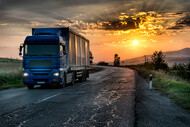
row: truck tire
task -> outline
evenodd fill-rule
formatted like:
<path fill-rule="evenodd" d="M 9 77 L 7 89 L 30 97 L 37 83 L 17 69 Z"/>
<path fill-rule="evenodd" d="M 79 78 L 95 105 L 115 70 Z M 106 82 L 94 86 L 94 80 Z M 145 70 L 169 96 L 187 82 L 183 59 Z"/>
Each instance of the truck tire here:
<path fill-rule="evenodd" d="M 67 80 L 66 77 L 67 79 L 66 74 L 64 71 L 64 79 L 63 84 L 66 88 L 67 84 Z"/>
<path fill-rule="evenodd" d="M 55 89 L 59 87 L 59 83 L 54 82 L 50 84 L 50 87 L 53 89 Z"/>
<path fill-rule="evenodd" d="M 86 75 L 83 75 L 82 78 L 82 82 L 86 81 L 87 77 L 86 79 Z"/>
<path fill-rule="evenodd" d="M 83 82 L 86 81 L 87 76 L 86 78 L 86 72 L 84 71 L 83 70 L 82 77 L 79 77 L 79 81 Z"/>
<path fill-rule="evenodd" d="M 87 69 L 86 73 L 86 77 L 89 78 L 89 71 Z"/>
<path fill-rule="evenodd" d="M 58 84 L 59 89 L 60 88 L 63 88 L 63 84 Z"/>
<path fill-rule="evenodd" d="M 75 76 L 73 72 L 72 75 L 72 80 L 70 84 L 73 85 L 75 84 Z"/>
<path fill-rule="evenodd" d="M 34 89 L 34 85 L 27 85 L 28 89 Z"/>

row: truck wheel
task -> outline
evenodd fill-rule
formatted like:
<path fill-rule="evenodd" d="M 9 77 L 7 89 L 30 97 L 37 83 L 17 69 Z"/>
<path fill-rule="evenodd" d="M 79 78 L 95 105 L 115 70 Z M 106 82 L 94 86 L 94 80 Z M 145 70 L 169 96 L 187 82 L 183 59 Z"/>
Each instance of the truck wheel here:
<path fill-rule="evenodd" d="M 59 89 L 60 88 L 63 88 L 63 84 L 58 84 Z"/>
<path fill-rule="evenodd" d="M 86 75 L 83 75 L 82 77 L 82 81 L 86 81 Z"/>
<path fill-rule="evenodd" d="M 75 83 L 75 77 L 73 72 L 72 77 L 71 85 L 74 85 Z"/>
<path fill-rule="evenodd" d="M 55 89 L 59 87 L 59 83 L 53 82 L 54 83 L 50 83 L 52 84 L 50 85 L 52 89 Z"/>
<path fill-rule="evenodd" d="M 67 79 L 65 71 L 64 74 L 64 79 L 63 84 L 66 88 L 67 84 L 67 80 L 66 82 Z"/>
<path fill-rule="evenodd" d="M 28 89 L 34 89 L 34 85 L 27 85 Z"/>
<path fill-rule="evenodd" d="M 84 82 L 82 81 L 86 81 L 86 75 L 84 74 L 81 76 L 83 77 L 79 77 L 79 81 Z"/>

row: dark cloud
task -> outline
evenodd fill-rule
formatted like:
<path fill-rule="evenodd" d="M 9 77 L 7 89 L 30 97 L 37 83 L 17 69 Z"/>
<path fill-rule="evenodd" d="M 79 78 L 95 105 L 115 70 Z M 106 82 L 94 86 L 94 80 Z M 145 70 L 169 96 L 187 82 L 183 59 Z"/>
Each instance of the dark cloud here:
<path fill-rule="evenodd" d="M 173 26 L 167 29 L 171 29 L 176 30 L 182 29 L 187 26 L 190 26 L 190 17 L 188 14 L 187 16 L 182 18 L 176 22 L 175 26 Z"/>
<path fill-rule="evenodd" d="M 51 4 L 54 5 L 56 4 L 56 6 L 76 6 L 83 5 L 98 4 L 96 3 L 100 4 L 110 2 L 117 2 L 119 1 L 117 0 L 89 0 L 91 1 L 87 0 L 79 0 L 81 1 L 77 0 L 39 0 L 41 1 L 37 0 L 23 0 L 25 1 L 21 0 L 2 0 L 0 1 L 1 5 L 2 6 L 6 6 L 15 5 L 21 7 L 21 6 L 25 6 L 29 5 L 27 6 L 36 5 L 42 5 L 43 8 L 43 5 Z M 121 0 L 119 2 L 125 1 L 127 0 Z"/>
<path fill-rule="evenodd" d="M 137 12 L 145 12 L 154 11 L 158 13 L 175 12 L 189 11 L 188 5 L 190 5 L 189 0 L 159 0 L 100 0 L 44 0 L 0 0 L 0 24 L 12 24 L 27 27 L 29 28 L 32 27 L 32 22 L 36 22 L 40 24 L 39 27 L 43 26 L 46 27 L 53 25 L 60 26 L 65 24 L 57 24 L 63 20 L 67 21 L 69 23 L 73 23 L 73 20 L 81 20 L 86 23 L 95 23 L 102 22 L 102 28 L 106 30 L 122 30 L 135 29 L 139 27 L 139 20 L 135 20 L 130 18 L 127 18 L 121 22 L 118 18 L 123 11 L 126 15 L 130 16 L 134 16 Z M 80 24 L 73 24 L 74 27 L 80 29 L 85 29 L 87 28 Z M 105 22 L 109 22 L 109 24 L 103 23 Z M 133 8 L 135 10 L 129 10 Z"/>
<path fill-rule="evenodd" d="M 103 23 L 103 29 L 108 30 L 126 30 L 139 28 L 139 24 L 140 20 L 139 18 L 136 20 L 135 20 L 131 18 L 128 18 L 122 21 L 121 20 L 108 22 L 109 23 Z"/>
<path fill-rule="evenodd" d="M 178 24 L 178 25 L 173 26 L 169 28 L 166 29 L 178 30 L 183 28 L 184 26 Z"/>
<path fill-rule="evenodd" d="M 190 26 L 190 16 L 189 15 L 181 19 L 177 22 L 177 24 L 186 25 Z"/>
<path fill-rule="evenodd" d="M 0 22 L 3 23 L 14 23 L 25 24 L 30 22 L 30 20 L 28 19 L 20 18 L 12 17 L 7 15 L 6 17 L 6 15 L 2 15 L 1 17 L 0 15 Z"/>

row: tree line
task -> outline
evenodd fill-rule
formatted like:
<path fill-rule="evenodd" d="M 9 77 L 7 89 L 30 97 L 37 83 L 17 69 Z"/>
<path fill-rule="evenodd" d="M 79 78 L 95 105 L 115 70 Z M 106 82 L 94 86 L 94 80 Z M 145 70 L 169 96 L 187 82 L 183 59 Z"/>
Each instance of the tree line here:
<path fill-rule="evenodd" d="M 190 80 L 190 61 L 190 59 L 188 64 L 179 63 L 181 64 L 179 64 L 175 63 L 172 67 L 169 67 L 165 60 L 165 56 L 162 51 L 157 51 L 153 52 L 153 53 L 151 57 L 151 60 L 147 61 L 145 57 L 145 62 L 143 64 L 133 65 L 129 65 L 125 67 L 142 67 L 146 69 L 155 70 L 162 70 L 171 75 L 175 75 L 180 77 L 184 79 Z M 120 58 L 118 54 L 115 54 L 114 56 L 114 60 L 113 65 L 116 66 L 120 66 Z M 103 65 L 107 66 L 109 65 L 108 63 L 104 61 L 100 61 L 99 63 L 98 61 L 98 65 Z"/>

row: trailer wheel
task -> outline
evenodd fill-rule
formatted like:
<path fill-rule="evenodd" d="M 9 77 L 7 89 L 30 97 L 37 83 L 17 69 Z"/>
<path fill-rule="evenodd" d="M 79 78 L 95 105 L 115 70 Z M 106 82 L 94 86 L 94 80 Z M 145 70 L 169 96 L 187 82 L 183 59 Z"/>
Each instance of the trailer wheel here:
<path fill-rule="evenodd" d="M 83 76 L 82 77 L 82 81 L 86 81 L 87 77 L 86 79 L 86 75 L 85 75 Z"/>
<path fill-rule="evenodd" d="M 87 79 L 85 71 L 83 71 L 82 76 L 83 77 L 79 77 L 79 81 L 83 81 L 81 82 L 86 81 L 86 77 Z"/>
<path fill-rule="evenodd" d="M 34 85 L 27 85 L 28 89 L 34 89 Z"/>

